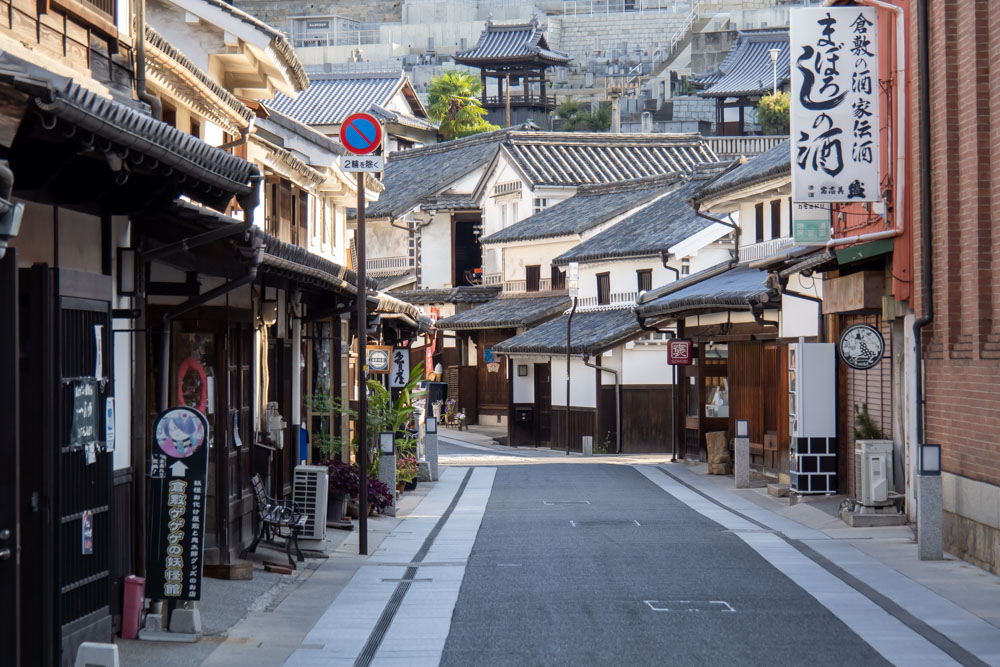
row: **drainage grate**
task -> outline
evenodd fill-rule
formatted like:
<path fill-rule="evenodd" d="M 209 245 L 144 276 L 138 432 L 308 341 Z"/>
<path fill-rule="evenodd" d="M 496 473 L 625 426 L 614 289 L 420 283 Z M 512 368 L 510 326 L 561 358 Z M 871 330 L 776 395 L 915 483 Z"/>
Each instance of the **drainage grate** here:
<path fill-rule="evenodd" d="M 425 557 L 437 536 L 453 512 L 465 490 L 471 477 L 473 470 L 469 469 L 459 487 L 456 494 L 447 508 L 426 538 L 413 560 L 414 565 L 408 568 L 397 585 L 364 646 L 354 663 L 354 667 L 368 667 L 371 663 L 409 588 L 417 571 L 417 566 Z"/>

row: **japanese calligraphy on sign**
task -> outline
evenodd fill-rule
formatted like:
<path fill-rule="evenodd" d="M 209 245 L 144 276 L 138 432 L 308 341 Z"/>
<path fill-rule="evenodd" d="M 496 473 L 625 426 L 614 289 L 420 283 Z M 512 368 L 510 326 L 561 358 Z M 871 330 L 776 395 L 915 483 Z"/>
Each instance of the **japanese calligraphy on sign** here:
<path fill-rule="evenodd" d="M 395 388 L 405 387 L 409 379 L 410 373 L 410 357 L 409 350 L 405 348 L 394 348 L 392 353 L 390 387 Z"/>
<path fill-rule="evenodd" d="M 208 422 L 201 413 L 189 407 L 174 407 L 162 413 L 154 426 L 155 447 L 150 459 L 150 519 L 146 592 L 155 599 L 199 600 L 201 591 L 203 539 L 205 515 Z"/>
<path fill-rule="evenodd" d="M 881 199 L 878 105 L 879 83 L 878 76 L 876 8 L 871 7 L 826 7 L 792 9 L 790 23 L 791 65 L 791 119 L 793 198 L 796 202 L 854 202 L 877 201 Z"/>

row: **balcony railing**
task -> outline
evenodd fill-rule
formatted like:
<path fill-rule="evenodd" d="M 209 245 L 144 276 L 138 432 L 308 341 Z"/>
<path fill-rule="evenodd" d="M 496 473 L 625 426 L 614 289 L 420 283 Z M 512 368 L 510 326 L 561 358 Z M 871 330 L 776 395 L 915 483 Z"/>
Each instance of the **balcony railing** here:
<path fill-rule="evenodd" d="M 766 136 L 727 136 L 703 137 L 707 145 L 722 159 L 731 159 L 741 156 L 752 157 L 764 153 L 789 138 L 787 135 L 768 135 Z"/>
<path fill-rule="evenodd" d="M 366 272 L 371 276 L 386 275 L 401 272 L 410 268 L 410 258 L 405 256 L 398 256 L 396 257 L 388 257 L 370 258 L 366 259 Z"/>
<path fill-rule="evenodd" d="M 490 274 L 484 274 L 482 285 L 503 285 L 502 273 L 492 273 Z"/>
<path fill-rule="evenodd" d="M 522 293 L 527 292 L 527 280 L 513 280 L 511 281 L 503 281 L 503 291 L 509 293 Z M 551 278 L 541 278 L 539 280 L 537 292 L 546 292 L 552 290 L 552 283 Z M 489 274 L 498 276 L 501 274 Z"/>
<path fill-rule="evenodd" d="M 593 296 L 583 297 L 578 300 L 578 308 L 603 309 L 610 309 L 634 305 L 638 293 L 635 291 L 627 292 L 612 292 L 609 296 L 609 302 L 606 304 L 599 304 L 597 295 Z"/>
<path fill-rule="evenodd" d="M 739 247 L 739 262 L 747 262 L 761 260 L 773 256 L 783 249 L 793 245 L 793 239 L 789 237 L 774 239 Z"/>
<path fill-rule="evenodd" d="M 512 94 L 510 97 L 510 103 L 512 107 L 520 107 L 525 106 L 540 107 L 553 110 L 556 108 L 556 101 L 554 96 L 542 96 L 539 94 Z M 485 98 L 484 108 L 504 108 L 507 103 L 507 95 L 500 96 L 492 95 Z"/>

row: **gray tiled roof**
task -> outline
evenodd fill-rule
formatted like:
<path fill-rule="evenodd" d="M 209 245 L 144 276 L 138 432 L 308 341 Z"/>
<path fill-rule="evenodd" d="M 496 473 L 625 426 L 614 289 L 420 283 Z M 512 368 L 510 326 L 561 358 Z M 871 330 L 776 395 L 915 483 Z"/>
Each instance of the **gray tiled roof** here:
<path fill-rule="evenodd" d="M 371 112 L 374 106 L 385 106 L 406 82 L 404 74 L 400 72 L 354 73 L 315 75 L 309 86 L 294 99 L 279 93 L 267 105 L 297 121 L 310 125 L 338 125 L 350 114 L 363 111 Z"/>
<path fill-rule="evenodd" d="M 384 122 L 389 123 L 394 123 L 417 129 L 431 131 L 437 131 L 440 125 L 420 116 L 390 110 L 379 104 L 373 104 L 369 111 L 378 118 Z"/>
<path fill-rule="evenodd" d="M 423 198 L 421 201 L 420 209 L 425 211 L 434 210 L 463 210 L 478 209 L 478 205 L 471 195 L 463 194 L 443 194 L 439 195 L 433 195 Z"/>
<path fill-rule="evenodd" d="M 666 316 L 690 310 L 724 310 L 733 309 L 748 310 L 752 304 L 758 304 L 764 294 L 768 295 L 769 301 L 777 301 L 781 296 L 763 284 L 769 273 L 744 265 L 737 265 L 730 269 L 700 280 L 697 274 L 676 284 L 666 286 L 676 288 L 668 293 L 637 306 L 635 310 L 642 317 Z"/>
<path fill-rule="evenodd" d="M 787 174 L 791 173 L 790 142 L 786 140 L 764 153 L 749 159 L 743 164 L 735 168 L 707 184 L 700 190 L 693 195 L 697 201 L 702 201 L 720 196 L 732 191 Z"/>
<path fill-rule="evenodd" d="M 388 156 L 382 181 L 386 188 L 378 201 L 368 207 L 366 214 L 369 218 L 398 217 L 418 206 L 426 197 L 436 195 L 464 176 L 485 165 L 491 160 L 508 132 L 500 130 L 415 149 L 395 152 Z"/>
<path fill-rule="evenodd" d="M 643 332 L 632 309 L 619 309 L 608 311 L 579 312 L 573 315 L 570 334 L 570 354 L 596 354 L 617 344 L 638 337 Z M 503 354 L 566 354 L 567 323 L 568 315 L 563 316 L 536 326 L 495 346 L 493 352 Z"/>
<path fill-rule="evenodd" d="M 671 173 L 688 173 L 701 164 L 718 162 L 719 158 L 698 134 L 633 134 L 546 132 L 512 132 L 505 145 L 517 166 L 533 185 L 568 186 L 593 185 L 631 180 Z"/>
<path fill-rule="evenodd" d="M 456 330 L 526 327 L 559 314 L 569 306 L 569 297 L 565 295 L 551 296 L 498 298 L 444 319 L 437 321 L 437 329 Z"/>
<path fill-rule="evenodd" d="M 463 286 L 454 288 L 409 290 L 392 292 L 393 296 L 403 301 L 414 304 L 461 303 L 483 303 L 493 300 L 500 292 L 502 286 Z"/>
<path fill-rule="evenodd" d="M 612 227 L 581 243 L 554 259 L 553 264 L 562 265 L 572 261 L 588 262 L 612 258 L 637 257 L 660 254 L 696 233 L 712 225 L 711 221 L 697 215 L 689 201 L 694 191 L 702 184 L 698 181 L 689 181 L 673 192 L 619 222 Z"/>
<path fill-rule="evenodd" d="M 680 179 L 679 175 L 669 174 L 647 179 L 580 188 L 575 195 L 510 226 L 484 238 L 481 243 L 490 244 L 531 240 L 579 234 L 628 211 L 661 194 Z"/>
<path fill-rule="evenodd" d="M 719 98 L 755 96 L 771 93 L 773 87 L 774 71 L 769 49 L 778 48 L 777 73 L 779 87 L 790 78 L 790 50 L 787 29 L 755 32 L 740 32 L 730 52 L 719 67 L 719 71 L 707 74 L 696 82 L 702 84 L 711 83 L 698 94 L 703 97 Z"/>
<path fill-rule="evenodd" d="M 537 18 L 533 18 L 529 23 L 494 23 L 490 18 L 476 45 L 469 49 L 456 53 L 454 59 L 456 63 L 473 66 L 479 66 L 516 61 L 527 61 L 555 65 L 567 64 L 572 59 L 568 54 L 549 48 L 543 32 L 539 27 Z"/>

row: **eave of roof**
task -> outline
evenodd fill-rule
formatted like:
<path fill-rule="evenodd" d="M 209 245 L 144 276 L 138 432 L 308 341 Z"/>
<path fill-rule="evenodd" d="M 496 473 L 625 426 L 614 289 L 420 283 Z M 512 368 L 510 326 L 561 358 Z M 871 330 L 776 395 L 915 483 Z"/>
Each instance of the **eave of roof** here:
<path fill-rule="evenodd" d="M 229 14 L 252 27 L 269 38 L 271 47 L 280 58 L 288 79 L 298 91 L 305 90 L 309 84 L 309 78 L 302 64 L 291 45 L 283 33 L 255 17 L 223 0 L 199 0 L 207 4 Z"/>
<path fill-rule="evenodd" d="M 569 297 L 565 295 L 548 296 L 544 295 L 532 297 L 503 297 L 495 299 L 437 322 L 437 329 L 454 330 L 464 330 L 526 327 L 565 311 L 569 304 Z"/>
<path fill-rule="evenodd" d="M 666 285 L 668 290 L 661 289 L 651 298 L 645 294 L 642 303 L 636 307 L 636 313 L 642 318 L 675 316 L 688 311 L 750 310 L 768 304 L 771 308 L 780 303 L 780 291 L 765 285 L 768 273 L 744 264 L 732 265 L 728 263 L 700 273 L 707 274 L 700 279 L 698 274 L 686 280 Z"/>
<path fill-rule="evenodd" d="M 707 184 L 694 194 L 693 199 L 696 206 L 713 199 L 717 200 L 726 195 L 751 186 L 791 174 L 791 153 L 790 142 L 786 140 L 766 152 L 756 156 Z"/>
<path fill-rule="evenodd" d="M 211 102 L 205 105 L 220 124 L 230 130 L 239 129 L 230 117 L 242 119 L 241 128 L 249 126 L 254 118 L 254 113 L 230 92 L 208 77 L 208 75 L 177 49 L 151 26 L 147 24 L 145 28 L 146 41 L 151 67 L 155 67 L 157 57 L 173 61 L 186 72 L 186 76 L 194 79 L 201 95 L 210 94 L 218 100 L 218 106 L 225 107 L 226 111 L 215 111 Z"/>
<path fill-rule="evenodd" d="M 550 48 L 536 17 L 526 23 L 496 23 L 489 19 L 476 44 L 469 49 L 456 53 L 454 57 L 455 63 L 476 66 L 517 62 L 535 62 L 548 65 L 564 65 L 571 61 L 571 55 Z"/>
<path fill-rule="evenodd" d="M 250 179 L 258 170 L 249 162 L 210 145 L 201 140 L 129 107 L 84 88 L 69 79 L 52 74 L 7 52 L 0 55 L 0 79 L 33 97 L 35 106 L 45 115 L 57 118 L 134 152 L 154 158 L 162 164 L 227 193 L 247 195 L 252 189 Z"/>
<path fill-rule="evenodd" d="M 644 332 L 631 308 L 613 310 L 578 312 L 574 315 L 570 332 L 570 354 L 594 355 L 640 336 Z M 526 354 L 566 354 L 567 314 L 540 324 L 494 346 L 494 353 L 509 355 Z"/>

